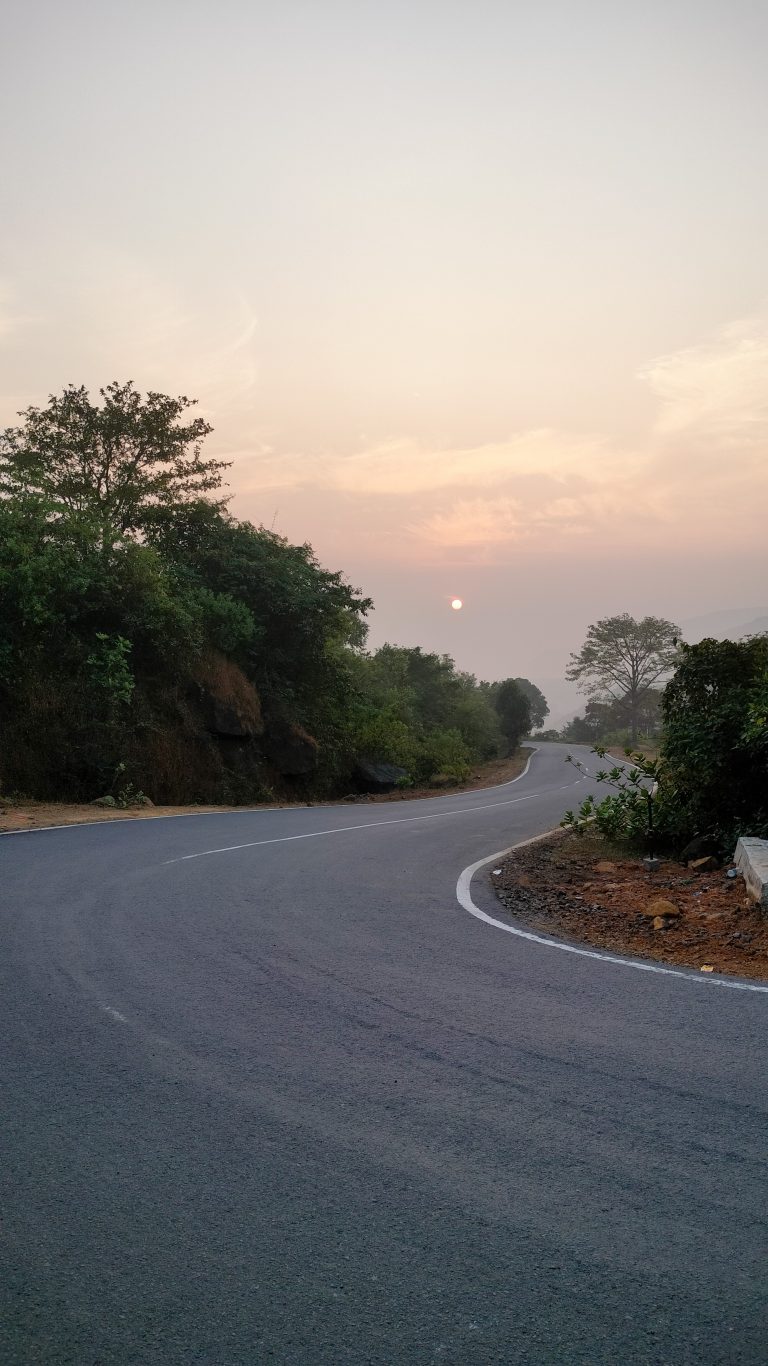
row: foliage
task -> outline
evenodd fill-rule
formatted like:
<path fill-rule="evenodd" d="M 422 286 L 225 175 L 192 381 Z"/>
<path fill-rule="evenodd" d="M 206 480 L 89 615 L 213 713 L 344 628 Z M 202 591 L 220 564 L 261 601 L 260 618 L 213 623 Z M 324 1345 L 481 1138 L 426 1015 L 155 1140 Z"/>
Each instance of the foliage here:
<path fill-rule="evenodd" d="M 531 705 L 528 699 L 515 680 L 510 678 L 500 683 L 495 692 L 494 702 L 501 728 L 507 742 L 507 752 L 512 755 L 523 738 L 531 728 Z"/>
<path fill-rule="evenodd" d="M 624 613 L 618 616 L 603 619 L 589 627 L 586 639 L 580 651 L 571 655 L 565 678 L 580 684 L 582 690 L 598 702 L 617 704 L 624 710 L 630 730 L 632 745 L 636 744 L 640 726 L 640 707 L 648 692 L 658 680 L 671 671 L 676 661 L 680 628 L 667 620 L 648 616 L 639 621 Z"/>
<path fill-rule="evenodd" d="M 201 457 L 201 442 L 213 429 L 200 417 L 182 424 L 179 420 L 193 403 L 184 396 L 173 398 L 150 391 L 144 400 L 131 382 L 123 384 L 114 381 L 101 390 L 102 406 L 94 405 L 85 387 L 68 386 L 60 396 L 51 395 L 45 408 L 30 407 L 20 414 L 24 424 L 0 434 L 0 493 L 17 500 L 41 499 L 53 519 L 96 526 L 102 544 L 109 545 L 121 536 L 143 530 L 151 507 L 171 507 L 219 487 L 225 462 Z"/>
<path fill-rule="evenodd" d="M 131 648 L 131 643 L 120 635 L 112 638 L 105 632 L 96 632 L 96 646 L 86 660 L 86 664 L 91 682 L 107 695 L 112 705 L 130 703 L 135 685 L 128 661 Z"/>
<path fill-rule="evenodd" d="M 665 736 L 662 752 L 669 784 L 674 793 L 681 839 L 694 834 L 713 833 L 729 851 L 740 834 L 768 837 L 768 635 L 760 635 L 736 642 L 707 639 L 695 645 L 682 647 L 678 669 L 665 691 L 663 705 Z"/>
<path fill-rule="evenodd" d="M 584 715 L 575 717 L 563 727 L 559 738 L 570 743 L 596 743 L 625 745 L 630 743 L 631 737 L 626 702 L 622 700 L 610 702 L 589 701 L 586 706 Z M 635 713 L 637 733 L 635 742 L 655 743 L 659 740 L 661 732 L 661 706 L 662 690 L 650 687 L 639 699 Z"/>
<path fill-rule="evenodd" d="M 648 760 L 640 753 L 626 749 L 629 765 L 617 764 L 609 769 L 599 769 L 594 778 L 613 787 L 616 791 L 599 801 L 591 794 L 582 802 L 577 812 L 568 810 L 560 823 L 581 836 L 592 822 L 600 834 L 612 843 L 643 849 L 650 854 L 654 852 L 660 824 L 660 787 L 661 765 L 659 760 Z M 565 761 L 574 765 L 583 773 L 587 772 L 581 762 L 568 755 Z M 606 752 L 604 746 L 595 746 L 592 751 L 603 759 Z"/>
<path fill-rule="evenodd" d="M 208 729 L 217 706 L 249 719 L 246 735 L 302 729 L 317 746 L 318 771 L 296 782 L 315 794 L 345 791 L 356 757 L 387 759 L 407 769 L 407 783 L 428 782 L 437 772 L 461 781 L 474 763 L 496 756 L 522 735 L 493 705 L 500 689 L 459 671 L 450 657 L 390 644 L 366 654 L 366 617 L 372 603 L 338 573 L 320 566 L 313 550 L 232 516 L 215 494 L 221 487 L 224 462 L 203 457 L 201 446 L 211 427 L 188 413 L 193 403 L 114 382 L 92 403 L 86 389 L 71 386 L 0 435 L 0 759 L 5 784 L 43 798 L 139 800 L 148 791 L 155 800 L 249 801 L 271 795 L 276 778 L 256 740 L 220 739 Z"/>
<path fill-rule="evenodd" d="M 527 678 L 517 677 L 512 679 L 529 703 L 530 711 L 530 728 L 537 729 L 543 726 L 550 709 L 544 696 L 540 689 Z"/>

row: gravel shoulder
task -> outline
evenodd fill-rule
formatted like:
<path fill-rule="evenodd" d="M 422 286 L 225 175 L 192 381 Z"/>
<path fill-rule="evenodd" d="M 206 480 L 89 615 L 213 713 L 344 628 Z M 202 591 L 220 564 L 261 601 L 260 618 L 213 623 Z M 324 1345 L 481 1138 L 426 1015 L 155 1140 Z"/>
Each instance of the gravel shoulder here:
<path fill-rule="evenodd" d="M 300 796 L 280 801 L 257 804 L 251 807 L 214 805 L 142 806 L 123 808 L 104 808 L 92 805 L 9 800 L 0 797 L 0 833 L 10 833 L 46 827 L 131 819 L 146 819 L 182 815 L 206 814 L 232 811 L 261 810 L 300 805 L 315 806 L 330 806 L 347 804 L 351 801 L 365 803 L 398 802 L 478 790 L 511 781 L 522 773 L 532 752 L 531 748 L 523 747 L 511 758 L 495 760 L 476 766 L 466 782 L 447 787 L 428 787 L 375 795 L 371 794 L 350 795 L 335 801 L 302 801 Z"/>
<path fill-rule="evenodd" d="M 591 833 L 581 837 L 567 832 L 518 850 L 501 865 L 501 874 L 489 878 L 505 912 L 527 928 L 589 946 L 671 964 L 761 980 L 768 979 L 768 917 L 747 894 L 742 878 L 727 879 L 725 869 L 699 873 L 672 861 L 663 861 L 655 873 L 644 870 L 641 860 L 609 848 Z"/>

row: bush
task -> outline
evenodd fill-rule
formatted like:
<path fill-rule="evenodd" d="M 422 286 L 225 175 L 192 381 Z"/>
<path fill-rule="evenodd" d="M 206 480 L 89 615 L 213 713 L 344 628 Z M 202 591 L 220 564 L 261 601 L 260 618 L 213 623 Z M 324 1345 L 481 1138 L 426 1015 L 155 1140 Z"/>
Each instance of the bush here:
<path fill-rule="evenodd" d="M 678 838 L 682 842 L 697 834 L 713 834 L 726 850 L 731 850 L 740 834 L 768 837 L 768 636 L 760 635 L 738 642 L 707 639 L 694 646 L 683 646 L 680 664 L 665 691 L 662 705 L 666 730 L 662 750 L 665 789 L 675 817 Z"/>

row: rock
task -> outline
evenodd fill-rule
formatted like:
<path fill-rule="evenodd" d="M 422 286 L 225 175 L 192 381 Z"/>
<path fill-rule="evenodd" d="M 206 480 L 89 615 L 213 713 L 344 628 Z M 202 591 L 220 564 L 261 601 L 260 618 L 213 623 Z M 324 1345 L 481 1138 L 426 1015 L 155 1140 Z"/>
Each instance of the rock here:
<path fill-rule="evenodd" d="M 703 873 L 717 870 L 719 867 L 719 860 L 712 855 L 709 855 L 690 861 L 688 865 L 691 870 L 697 873 Z"/>
<path fill-rule="evenodd" d="M 147 808 L 154 807 L 154 802 L 149 797 L 142 793 L 137 799 L 135 805 Z"/>
<path fill-rule="evenodd" d="M 672 923 L 674 923 L 672 918 L 660 915 L 654 917 L 653 922 L 653 930 L 663 930 L 669 928 Z"/>
<path fill-rule="evenodd" d="M 248 740 L 263 734 L 264 728 L 260 700 L 257 692 L 240 667 L 217 651 L 209 651 L 203 661 L 197 666 L 192 694 L 202 711 L 204 726 L 209 733 L 225 739 Z"/>
<path fill-rule="evenodd" d="M 207 700 L 207 719 L 206 728 L 214 735 L 230 738 L 245 739 L 253 738 L 260 733 L 260 724 L 255 717 L 249 716 L 237 705 L 210 696 Z"/>
<path fill-rule="evenodd" d="M 97 807 L 108 808 L 112 808 L 116 807 L 116 799 L 110 795 L 106 795 L 93 800 L 90 804 Z"/>
<path fill-rule="evenodd" d="M 359 788 L 365 792 L 388 792 L 393 790 L 398 782 L 408 777 L 407 771 L 402 767 L 385 762 L 358 761 L 353 772 L 353 776 Z"/>
<path fill-rule="evenodd" d="M 311 773 L 316 769 L 318 761 L 318 742 L 298 725 L 280 720 L 272 720 L 262 743 L 262 747 L 267 757 L 282 776 L 301 776 Z"/>
<path fill-rule="evenodd" d="M 594 871 L 601 874 L 609 874 L 617 872 L 617 865 L 609 861 L 603 860 L 598 862 L 594 866 Z"/>
<path fill-rule="evenodd" d="M 697 836 L 688 843 L 679 855 L 679 860 L 683 865 L 687 866 L 693 862 L 706 856 L 711 856 L 718 859 L 721 852 L 720 844 L 716 837 L 711 835 Z"/>
<path fill-rule="evenodd" d="M 654 928 L 664 928 L 675 920 L 680 918 L 681 913 L 678 907 L 670 901 L 662 898 L 654 898 L 647 905 L 643 913 L 646 918 L 651 917 L 654 922 Z M 665 922 L 660 925 L 655 924 L 657 920 Z"/>

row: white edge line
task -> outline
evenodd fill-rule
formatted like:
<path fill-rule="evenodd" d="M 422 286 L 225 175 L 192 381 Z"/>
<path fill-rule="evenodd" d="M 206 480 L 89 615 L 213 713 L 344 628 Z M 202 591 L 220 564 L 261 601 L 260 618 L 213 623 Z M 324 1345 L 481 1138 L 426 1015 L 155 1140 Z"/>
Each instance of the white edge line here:
<path fill-rule="evenodd" d="M 479 920 L 522 939 L 552 949 L 653 974 L 674 976 L 692 984 L 715 986 L 761 994 L 768 994 L 768 986 L 742 982 L 725 977 L 699 974 L 694 971 L 682 971 L 584 948 L 525 930 L 513 924 L 498 920 L 481 910 L 474 902 L 471 895 L 471 884 L 474 874 L 489 863 L 500 861 L 519 849 L 551 837 L 560 832 L 552 830 L 525 840 L 473 863 L 464 869 L 457 880 L 456 897 L 463 909 Z"/>
<path fill-rule="evenodd" d="M 405 817 L 364 823 L 359 823 L 346 827 L 334 827 L 327 830 L 312 831 L 290 836 L 274 837 L 257 841 L 251 841 L 233 846 L 227 846 L 199 851 L 166 861 L 160 866 L 170 866 L 195 859 L 287 842 L 327 837 L 340 833 L 348 833 L 362 830 L 381 829 L 400 824 L 422 822 L 485 811 L 528 801 L 545 794 L 534 792 L 520 797 L 497 802 L 440 811 L 426 815 Z M 582 776 L 570 786 L 577 785 L 584 780 Z M 520 779 L 510 780 L 514 783 Z"/>
<path fill-rule="evenodd" d="M 291 806 L 272 806 L 237 807 L 226 810 L 214 810 L 178 813 L 153 816 L 118 816 L 108 819 L 74 822 L 42 827 L 30 827 L 18 830 L 0 831 L 0 837 L 32 834 L 55 830 L 65 830 L 101 826 L 107 827 L 120 823 L 197 818 L 208 816 L 223 816 L 272 813 L 278 811 L 317 809 L 357 809 L 358 803 L 330 802 L 326 804 L 305 803 Z M 541 751 L 534 745 L 524 769 L 516 778 L 487 788 L 465 789 L 463 793 L 443 794 L 415 799 L 421 801 L 436 801 L 463 795 L 472 795 L 477 792 L 490 792 L 504 788 L 518 782 L 527 775 L 534 754 Z"/>

